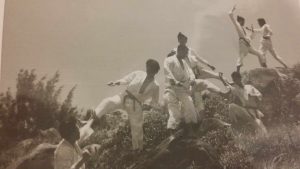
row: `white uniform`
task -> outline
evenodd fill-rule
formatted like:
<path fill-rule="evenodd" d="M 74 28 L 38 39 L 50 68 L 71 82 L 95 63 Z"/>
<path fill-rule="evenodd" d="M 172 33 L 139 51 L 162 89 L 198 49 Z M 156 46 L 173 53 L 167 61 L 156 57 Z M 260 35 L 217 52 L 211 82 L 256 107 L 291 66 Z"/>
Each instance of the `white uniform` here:
<path fill-rule="evenodd" d="M 263 58 L 262 53 L 261 53 L 257 50 L 252 47 L 250 43 L 253 36 L 253 34 L 247 35 L 247 33 L 245 29 L 234 19 L 233 13 L 229 13 L 230 18 L 234 25 L 238 34 L 239 40 L 239 57 L 237 61 L 237 66 L 243 66 L 243 61 L 244 59 L 248 54 L 249 53 L 257 56 L 261 65 L 264 63 L 264 59 Z"/>
<path fill-rule="evenodd" d="M 220 80 L 219 74 L 213 71 L 208 70 L 203 68 L 201 64 L 209 65 L 208 61 L 207 61 L 203 58 L 199 56 L 190 48 L 189 49 L 188 57 L 185 58 L 185 60 L 193 71 L 196 77 L 195 84 L 192 89 L 192 91 L 196 112 L 198 113 L 204 110 L 204 106 L 201 92 L 205 91 L 203 90 L 208 90 L 215 93 L 219 93 L 221 91 L 219 87 L 207 80 L 205 80 L 211 78 Z M 177 48 L 176 48 L 172 50 L 173 55 L 177 50 Z M 203 116 L 199 114 L 200 119 Z"/>
<path fill-rule="evenodd" d="M 67 141 L 63 139 L 58 145 L 54 153 L 54 169 L 70 169 L 82 156 L 82 152 L 80 148 L 76 142 L 74 146 Z M 85 168 L 84 164 L 80 169 L 84 169 Z"/>
<path fill-rule="evenodd" d="M 262 54 L 264 63 L 266 63 L 266 55 L 268 51 L 269 51 L 274 58 L 282 64 L 286 65 L 285 64 L 282 58 L 277 54 L 272 44 L 271 37 L 273 34 L 271 29 L 269 25 L 265 24 L 264 26 L 259 29 L 254 29 L 254 32 L 262 33 L 262 35 L 261 42 L 259 51 L 260 50 Z"/>
<path fill-rule="evenodd" d="M 105 99 L 99 104 L 95 110 L 96 116 L 100 118 L 102 116 L 106 113 L 112 112 L 118 109 L 124 109 L 128 114 L 131 128 L 132 142 L 133 148 L 134 150 L 143 148 L 143 114 L 141 105 L 133 99 L 124 99 L 129 98 L 127 93 L 125 91 L 117 95 Z M 121 85 L 127 85 L 127 90 L 132 94 L 142 103 L 146 103 L 153 106 L 157 107 L 158 103 L 159 95 L 159 84 L 155 81 L 148 84 L 143 93 L 139 92 L 141 87 L 147 76 L 146 72 L 140 71 L 136 71 L 131 73 L 118 81 L 121 82 Z"/>
<path fill-rule="evenodd" d="M 178 127 L 182 120 L 186 123 L 197 123 L 197 117 L 190 91 L 190 83 L 196 79 L 193 72 L 186 62 L 182 60 L 183 65 L 182 66 L 176 56 L 172 56 L 165 59 L 164 64 L 164 68 L 166 88 L 164 95 L 164 99 L 167 104 L 169 113 L 169 117 L 168 121 L 167 128 L 171 129 L 175 129 Z M 170 80 L 174 80 L 176 82 L 180 82 L 183 86 L 176 86 L 171 84 Z"/>
<path fill-rule="evenodd" d="M 189 48 L 188 57 L 189 58 L 185 58 L 186 61 L 190 66 L 195 74 L 196 78 L 199 79 L 206 79 L 210 78 L 219 79 L 219 77 L 218 73 L 205 69 L 202 66 L 202 64 L 207 65 L 209 65 L 208 61 L 198 55 L 197 54 L 193 49 Z M 177 48 L 175 48 L 170 52 L 174 55 L 176 55 L 177 52 Z"/>
<path fill-rule="evenodd" d="M 237 85 L 229 86 L 229 88 L 233 96 L 234 96 L 238 98 L 242 105 L 241 106 L 234 103 L 229 104 L 229 117 L 232 123 L 235 124 L 249 125 L 254 127 L 257 131 L 262 133 L 265 134 L 267 133 L 266 129 L 264 125 L 260 119 L 263 115 L 258 109 L 257 106 L 257 101 L 261 101 L 262 97 L 261 93 L 255 88 L 251 85 L 244 85 L 244 88 L 241 87 Z"/>

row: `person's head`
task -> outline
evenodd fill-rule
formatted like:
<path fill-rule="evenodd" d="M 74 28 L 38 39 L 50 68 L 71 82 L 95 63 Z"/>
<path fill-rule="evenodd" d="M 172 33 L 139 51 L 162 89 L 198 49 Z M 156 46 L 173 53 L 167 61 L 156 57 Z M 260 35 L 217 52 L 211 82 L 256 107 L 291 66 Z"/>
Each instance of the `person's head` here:
<path fill-rule="evenodd" d="M 235 71 L 231 74 L 232 79 L 235 84 L 241 85 L 242 83 L 242 77 L 240 73 Z"/>
<path fill-rule="evenodd" d="M 178 42 L 180 45 L 186 45 L 188 39 L 187 36 L 186 36 L 180 32 L 179 32 L 177 36 Z"/>
<path fill-rule="evenodd" d="M 246 25 L 245 24 L 245 18 L 241 16 L 237 16 L 237 22 L 242 26 Z"/>
<path fill-rule="evenodd" d="M 158 73 L 160 69 L 160 65 L 159 64 L 156 60 L 152 59 L 148 59 L 146 62 L 146 69 L 147 75 L 153 76 L 157 74 Z"/>
<path fill-rule="evenodd" d="M 188 56 L 188 49 L 189 51 L 188 47 L 187 47 L 184 45 L 179 45 L 177 48 L 177 58 L 182 59 Z"/>
<path fill-rule="evenodd" d="M 263 18 L 259 18 L 258 20 L 257 18 L 258 25 L 261 27 L 263 27 L 266 23 L 265 19 Z"/>
<path fill-rule="evenodd" d="M 76 119 L 75 117 L 71 117 L 66 121 L 61 122 L 60 127 L 59 125 L 59 130 L 61 137 L 70 143 L 73 144 L 78 140 L 79 140 L 80 136 L 79 127 L 78 129 Z"/>

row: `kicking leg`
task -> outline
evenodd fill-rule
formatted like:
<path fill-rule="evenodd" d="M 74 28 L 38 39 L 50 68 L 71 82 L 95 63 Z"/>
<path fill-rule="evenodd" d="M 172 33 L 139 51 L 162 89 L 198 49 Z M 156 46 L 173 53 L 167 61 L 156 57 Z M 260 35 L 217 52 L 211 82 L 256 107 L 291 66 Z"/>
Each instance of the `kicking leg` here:
<path fill-rule="evenodd" d="M 221 91 L 221 89 L 211 82 L 207 80 L 201 79 L 196 79 L 195 82 L 195 90 L 201 92 L 205 90 L 207 90 L 211 92 L 219 94 Z"/>
<path fill-rule="evenodd" d="M 96 117 L 101 118 L 105 113 L 109 113 L 113 111 L 122 107 L 122 98 L 118 95 L 111 97 L 105 99 L 99 104 L 95 110 L 96 114 Z M 94 119 L 90 119 L 84 126 L 80 128 L 80 138 L 79 142 L 81 142 L 85 140 L 91 136 L 94 131 L 92 128 L 92 125 L 94 121 Z"/>
<path fill-rule="evenodd" d="M 115 96 L 106 98 L 96 107 L 95 112 L 97 117 L 99 118 L 103 116 L 104 114 L 109 113 L 117 109 L 122 108 L 122 100 L 121 96 L 117 95 Z"/>
<path fill-rule="evenodd" d="M 249 53 L 250 53 L 258 57 L 260 65 L 263 67 L 266 67 L 266 59 L 264 54 L 259 51 L 253 48 L 254 47 L 249 47 Z"/>
<path fill-rule="evenodd" d="M 278 55 L 273 47 L 272 46 L 269 50 L 270 54 L 280 63 L 286 68 L 288 67 L 284 61 L 283 61 L 282 57 L 281 57 Z"/>

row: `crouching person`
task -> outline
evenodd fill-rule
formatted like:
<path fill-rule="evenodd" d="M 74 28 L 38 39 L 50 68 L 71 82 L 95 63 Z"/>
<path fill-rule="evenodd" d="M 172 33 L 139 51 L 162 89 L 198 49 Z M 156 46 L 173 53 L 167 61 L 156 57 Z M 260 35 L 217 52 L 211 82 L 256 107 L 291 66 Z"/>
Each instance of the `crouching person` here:
<path fill-rule="evenodd" d="M 85 169 L 84 162 L 90 157 L 90 153 L 87 151 L 82 151 L 77 142 L 80 138 L 79 128 L 77 127 L 76 120 L 75 118 L 70 118 L 70 119 L 61 123 L 59 129 L 60 134 L 63 139 L 62 140 L 58 145 L 54 153 L 54 169 Z"/>
<path fill-rule="evenodd" d="M 233 103 L 229 104 L 229 118 L 232 124 L 232 127 L 236 129 L 249 128 L 249 129 L 261 134 L 266 135 L 267 131 L 261 119 L 263 117 L 263 113 L 258 109 L 259 103 L 261 101 L 262 97 L 261 93 L 254 87 L 253 86 L 248 84 L 244 85 L 242 82 L 242 78 L 239 72 L 233 72 L 231 76 L 234 83 L 234 84 L 231 85 L 224 83 L 229 90 L 228 93 L 231 93 L 234 98 L 235 96 L 236 103 Z"/>

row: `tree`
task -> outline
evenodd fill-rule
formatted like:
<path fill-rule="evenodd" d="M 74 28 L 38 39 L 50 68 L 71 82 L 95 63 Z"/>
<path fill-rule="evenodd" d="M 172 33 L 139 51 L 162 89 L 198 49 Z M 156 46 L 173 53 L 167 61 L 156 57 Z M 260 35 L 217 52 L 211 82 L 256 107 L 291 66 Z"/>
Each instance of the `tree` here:
<path fill-rule="evenodd" d="M 76 86 L 71 89 L 68 94 L 66 99 L 61 103 L 59 100 L 63 87 L 58 85 L 60 75 L 57 71 L 52 77 L 48 78 L 44 75 L 40 80 L 34 70 L 20 70 L 17 76 L 16 92 L 14 97 L 9 88 L 6 93 L 0 94 L 0 144 L 2 145 L 10 141 L 16 141 L 30 137 L 32 137 L 37 134 L 39 130 L 44 130 L 53 127 L 57 127 L 60 121 L 64 120 L 70 115 L 76 115 L 77 111 L 77 108 L 72 106 L 73 93 L 74 93 Z"/>

